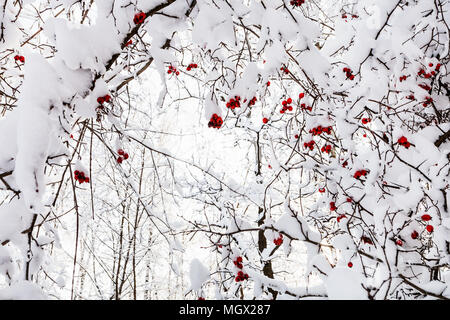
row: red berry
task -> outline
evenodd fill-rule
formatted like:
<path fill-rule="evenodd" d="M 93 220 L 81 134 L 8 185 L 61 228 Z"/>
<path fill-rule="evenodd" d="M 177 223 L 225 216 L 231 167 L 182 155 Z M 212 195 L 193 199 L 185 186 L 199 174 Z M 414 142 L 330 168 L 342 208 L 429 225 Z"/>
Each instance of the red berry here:
<path fill-rule="evenodd" d="M 125 160 L 129 158 L 129 157 L 128 153 L 125 153 L 124 152 L 123 157 Z"/>
<path fill-rule="evenodd" d="M 349 262 L 348 265 L 349 268 L 352 268 L 353 267 L 353 263 L 351 262 Z"/>
<path fill-rule="evenodd" d="M 426 230 L 430 233 L 432 233 L 434 229 L 435 228 L 431 225 L 428 225 L 426 228 Z"/>
<path fill-rule="evenodd" d="M 122 149 L 118 149 L 118 153 L 119 155 L 123 155 L 124 154 L 124 150 Z"/>
<path fill-rule="evenodd" d="M 421 219 L 424 221 L 428 221 L 432 219 L 430 215 L 426 214 L 422 215 Z"/>
<path fill-rule="evenodd" d="M 264 124 L 267 124 L 269 120 L 267 118 L 263 118 L 262 120 Z"/>
<path fill-rule="evenodd" d="M 121 164 L 123 162 L 123 158 L 122 157 L 118 157 L 117 159 L 117 163 Z"/>
<path fill-rule="evenodd" d="M 396 241 L 396 243 L 397 245 L 402 246 L 403 245 L 403 241 L 399 239 Z"/>
<path fill-rule="evenodd" d="M 417 231 L 413 231 L 411 234 L 411 238 L 413 239 L 417 239 L 419 235 Z"/>

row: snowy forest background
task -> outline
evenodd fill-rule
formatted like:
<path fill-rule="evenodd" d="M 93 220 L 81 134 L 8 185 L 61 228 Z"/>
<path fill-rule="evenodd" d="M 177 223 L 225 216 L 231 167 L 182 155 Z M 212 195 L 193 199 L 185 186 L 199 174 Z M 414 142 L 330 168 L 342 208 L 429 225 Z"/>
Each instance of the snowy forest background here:
<path fill-rule="evenodd" d="M 429 299 L 450 299 L 450 230 L 449 193 L 450 153 L 449 0 L 0 0 L 0 299 Z"/>

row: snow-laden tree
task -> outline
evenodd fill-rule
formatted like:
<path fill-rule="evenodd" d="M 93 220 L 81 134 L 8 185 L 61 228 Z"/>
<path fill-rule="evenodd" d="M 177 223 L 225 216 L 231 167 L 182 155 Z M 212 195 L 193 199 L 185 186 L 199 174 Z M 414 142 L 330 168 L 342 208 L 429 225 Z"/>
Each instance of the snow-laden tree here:
<path fill-rule="evenodd" d="M 0 298 L 148 299 L 165 298 L 252 299 L 350 298 L 359 299 L 450 299 L 450 254 L 449 175 L 450 171 L 449 0 L 272 1 L 250 0 L 4 0 L 0 5 L 0 151 Z M 191 247 L 200 244 L 209 255 L 206 262 L 191 254 Z"/>

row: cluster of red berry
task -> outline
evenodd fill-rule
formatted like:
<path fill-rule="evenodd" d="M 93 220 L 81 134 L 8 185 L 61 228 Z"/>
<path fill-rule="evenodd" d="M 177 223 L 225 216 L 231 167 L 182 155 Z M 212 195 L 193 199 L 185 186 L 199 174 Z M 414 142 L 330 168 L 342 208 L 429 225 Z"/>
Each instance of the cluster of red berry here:
<path fill-rule="evenodd" d="M 345 13 L 341 15 L 342 19 L 347 19 L 349 15 L 351 18 L 358 18 L 359 16 L 354 14 L 348 15 Z"/>
<path fill-rule="evenodd" d="M 188 65 L 187 70 L 187 71 L 191 71 L 191 69 L 196 68 L 198 68 L 198 65 L 196 64 L 192 64 L 192 63 Z"/>
<path fill-rule="evenodd" d="M 233 109 L 241 107 L 240 106 L 240 96 L 235 96 L 234 98 L 230 98 L 230 100 L 226 103 L 226 107 L 229 108 Z"/>
<path fill-rule="evenodd" d="M 208 127 L 216 128 L 219 129 L 223 123 L 223 119 L 219 116 L 217 114 L 213 114 L 209 122 L 208 123 Z"/>
<path fill-rule="evenodd" d="M 425 99 L 425 102 L 422 103 L 423 107 L 426 107 L 433 102 L 433 99 L 431 97 L 427 96 Z"/>
<path fill-rule="evenodd" d="M 83 182 L 89 183 L 90 180 L 88 176 L 87 178 L 84 173 L 84 172 L 76 170 L 74 172 L 75 178 L 80 184 L 85 183 Z"/>
<path fill-rule="evenodd" d="M 300 106 L 302 110 L 305 110 L 312 111 L 312 107 L 310 106 L 306 106 L 305 102 L 304 104 L 303 102 Z"/>
<path fill-rule="evenodd" d="M 117 163 L 121 164 L 124 161 L 122 160 L 127 160 L 129 157 L 128 153 L 127 153 L 122 149 L 118 149 L 118 151 L 117 151 L 119 155 L 119 157 L 117 159 Z"/>
<path fill-rule="evenodd" d="M 287 111 L 292 111 L 293 109 L 293 108 L 290 104 L 292 103 L 292 99 L 290 98 L 286 99 L 288 100 L 283 100 L 282 103 L 283 106 L 281 110 L 280 109 L 280 113 L 282 113 L 282 114 L 286 112 Z"/>
<path fill-rule="evenodd" d="M 25 62 L 25 60 L 24 56 L 16 55 L 15 54 L 14 59 L 15 61 L 19 61 L 23 63 Z"/>
<path fill-rule="evenodd" d="M 236 259 L 236 260 L 233 261 L 234 264 L 237 268 L 242 269 L 243 267 L 242 263 L 243 261 L 242 257 L 240 256 L 239 255 Z"/>
<path fill-rule="evenodd" d="M 108 93 L 107 95 L 103 96 L 97 98 L 97 102 L 101 105 L 106 102 L 107 103 L 109 103 L 111 101 L 111 97 Z"/>
<path fill-rule="evenodd" d="M 436 64 L 435 69 L 430 72 L 425 72 L 425 71 L 422 67 L 417 73 L 419 77 L 422 77 L 428 79 L 436 75 L 437 72 L 439 72 L 441 65 L 442 64 L 438 64 L 440 63 Z M 431 68 L 433 67 L 433 63 L 429 63 L 428 67 L 429 66 Z"/>
<path fill-rule="evenodd" d="M 369 237 L 363 236 L 362 235 L 361 240 L 364 244 L 368 244 L 373 245 L 373 242 L 372 241 Z"/>
<path fill-rule="evenodd" d="M 323 147 L 322 145 L 321 151 L 325 153 L 330 153 L 332 146 L 330 145 L 324 145 Z"/>
<path fill-rule="evenodd" d="M 408 149 L 411 145 L 411 144 L 407 139 L 407 138 L 403 136 L 398 139 L 398 144 L 403 146 Z"/>
<path fill-rule="evenodd" d="M 353 80 L 354 79 L 354 75 L 352 73 L 351 69 L 346 67 L 344 69 L 343 67 L 343 72 L 347 74 L 346 75 L 347 79 Z"/>
<path fill-rule="evenodd" d="M 341 219 L 346 218 L 346 215 L 344 214 L 342 214 L 337 217 L 337 222 L 340 222 Z"/>
<path fill-rule="evenodd" d="M 243 271 L 239 271 L 235 279 L 236 282 L 238 282 L 246 280 L 249 278 L 248 274 L 244 273 Z"/>
<path fill-rule="evenodd" d="M 278 238 L 274 239 L 273 241 L 276 246 L 280 246 L 283 242 L 283 236 L 281 233 Z"/>
<path fill-rule="evenodd" d="M 421 216 L 422 221 L 428 222 L 428 221 L 432 220 L 432 218 L 429 214 L 425 214 Z M 430 233 L 432 233 L 434 229 L 435 228 L 431 225 L 427 225 L 426 228 L 426 230 Z"/>
<path fill-rule="evenodd" d="M 291 5 L 299 7 L 300 6 L 305 3 L 305 0 L 291 0 L 290 3 Z"/>
<path fill-rule="evenodd" d="M 284 72 L 285 74 L 289 74 L 289 69 L 285 67 L 281 67 L 280 70 Z"/>
<path fill-rule="evenodd" d="M 354 178 L 358 179 L 362 176 L 366 176 L 368 172 L 367 170 L 363 169 L 361 170 L 359 170 L 354 173 Z"/>
<path fill-rule="evenodd" d="M 399 79 L 400 82 L 405 81 L 406 81 L 407 77 L 406 75 L 402 75 L 404 76 L 400 76 Z"/>
<path fill-rule="evenodd" d="M 171 65 L 168 67 L 168 69 L 167 73 L 170 74 L 175 73 L 173 74 L 179 75 L 179 71 L 177 71 L 177 69 Z"/>
<path fill-rule="evenodd" d="M 316 127 L 311 129 L 309 132 L 310 133 L 314 136 L 319 135 L 322 133 L 332 134 L 331 133 L 332 126 L 324 127 L 323 127 L 320 125 Z"/>
<path fill-rule="evenodd" d="M 371 120 L 370 118 L 362 118 L 361 120 L 363 124 L 366 124 L 372 121 Z"/>
<path fill-rule="evenodd" d="M 308 142 L 305 142 L 304 144 L 304 148 L 309 148 L 311 150 L 315 149 L 314 148 L 315 142 L 316 141 L 312 140 Z"/>
<path fill-rule="evenodd" d="M 143 12 L 142 12 L 135 14 L 135 15 L 133 20 L 135 24 L 141 24 L 145 21 L 146 17 L 146 14 Z"/>
<path fill-rule="evenodd" d="M 257 99 L 258 98 L 254 97 L 251 99 L 250 100 L 248 104 L 249 107 L 253 105 L 255 105 L 255 104 L 257 100 Z M 244 99 L 244 104 L 247 100 L 248 99 Z"/>
<path fill-rule="evenodd" d="M 337 208 L 335 204 L 335 202 L 330 202 L 329 206 L 330 204 L 330 211 L 335 211 Z"/>
<path fill-rule="evenodd" d="M 429 85 L 425 84 L 418 84 L 418 86 L 426 91 L 430 91 L 431 89 L 431 87 Z"/>

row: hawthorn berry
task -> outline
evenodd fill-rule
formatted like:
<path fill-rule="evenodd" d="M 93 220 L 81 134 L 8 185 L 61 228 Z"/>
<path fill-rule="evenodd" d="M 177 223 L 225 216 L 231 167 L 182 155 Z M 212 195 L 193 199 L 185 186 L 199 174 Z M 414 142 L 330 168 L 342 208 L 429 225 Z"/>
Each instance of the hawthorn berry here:
<path fill-rule="evenodd" d="M 353 267 L 353 263 L 352 262 L 348 262 L 348 267 L 351 268 Z"/>
<path fill-rule="evenodd" d="M 331 145 L 326 145 L 322 147 L 321 150 L 322 152 L 326 153 L 330 153 L 331 151 Z"/>
<path fill-rule="evenodd" d="M 366 176 L 368 172 L 366 171 L 368 170 L 363 169 L 361 170 L 359 170 L 355 172 L 354 177 L 354 178 L 358 179 L 362 176 Z"/>
<path fill-rule="evenodd" d="M 334 211 L 338 208 L 335 206 L 335 202 L 330 202 L 330 211 Z"/>
<path fill-rule="evenodd" d="M 241 269 L 243 268 L 242 261 L 243 261 L 242 257 L 238 256 L 236 259 L 236 260 L 233 261 L 234 265 L 238 268 Z"/>
<path fill-rule="evenodd" d="M 311 150 L 315 149 L 314 148 L 315 142 L 316 141 L 312 140 L 309 142 L 305 142 L 304 145 L 305 148 L 309 148 Z"/>
<path fill-rule="evenodd" d="M 216 128 L 218 129 L 222 126 L 223 122 L 223 119 L 219 116 L 217 114 L 213 114 L 208 124 L 208 127 Z"/>
<path fill-rule="evenodd" d="M 257 100 L 257 99 L 258 98 L 254 97 L 249 101 L 248 105 L 249 107 L 253 105 L 255 105 L 255 104 Z"/>
<path fill-rule="evenodd" d="M 285 67 L 281 67 L 280 70 L 284 72 L 285 74 L 289 74 L 289 69 Z"/>
<path fill-rule="evenodd" d="M 324 193 L 325 192 L 325 188 L 320 188 L 317 190 L 321 193 Z"/>
<path fill-rule="evenodd" d="M 117 163 L 121 164 L 123 161 L 123 157 L 121 156 L 117 158 Z"/>
<path fill-rule="evenodd" d="M 291 0 L 290 3 L 292 6 L 297 7 L 298 7 L 305 3 L 305 0 Z"/>
<path fill-rule="evenodd" d="M 173 74 L 172 73 L 178 76 L 179 75 L 179 71 L 174 67 L 171 65 L 169 65 L 167 73 L 169 74 Z"/>
<path fill-rule="evenodd" d="M 283 236 L 281 233 L 278 238 L 274 239 L 273 241 L 276 246 L 280 246 L 283 242 Z"/>
<path fill-rule="evenodd" d="M 234 98 L 230 98 L 230 100 L 226 103 L 226 107 L 232 109 L 233 111 L 233 109 L 241 107 L 240 102 L 241 99 L 240 96 L 235 96 Z"/>
<path fill-rule="evenodd" d="M 432 219 L 430 215 L 426 214 L 425 214 L 421 216 L 421 219 L 424 221 L 430 221 Z"/>
<path fill-rule="evenodd" d="M 372 121 L 371 120 L 370 118 L 362 118 L 361 120 L 363 124 L 366 124 Z"/>
<path fill-rule="evenodd" d="M 415 229 L 411 234 L 411 238 L 413 239 L 417 239 L 419 235 L 419 234 Z"/>
<path fill-rule="evenodd" d="M 373 243 L 371 239 L 365 236 L 362 236 L 361 239 L 363 243 L 373 245 Z"/>
<path fill-rule="evenodd" d="M 191 71 L 190 70 L 198 67 L 198 65 L 193 63 L 192 63 L 188 65 L 187 70 L 187 71 Z"/>
<path fill-rule="evenodd" d="M 399 240 L 396 240 L 396 244 L 400 246 L 404 245 L 403 244 L 403 241 L 401 239 L 397 239 Z"/>
<path fill-rule="evenodd" d="M 79 182 L 80 184 L 85 183 L 83 182 L 89 183 L 90 180 L 89 177 L 86 177 L 84 172 L 76 170 L 74 171 L 75 179 L 75 180 Z"/>
<path fill-rule="evenodd" d="M 140 12 L 140 13 L 135 14 L 133 21 L 136 24 L 141 24 L 145 21 L 146 17 L 146 14 L 144 12 Z"/>
<path fill-rule="evenodd" d="M 23 63 L 25 62 L 25 60 L 24 56 L 16 55 L 15 57 L 14 55 L 14 60 L 17 61 L 19 61 Z"/>
<path fill-rule="evenodd" d="M 107 103 L 109 103 L 111 101 L 111 97 L 108 93 L 107 95 L 98 97 L 97 100 L 97 102 L 101 105 L 106 102 Z"/>
<path fill-rule="evenodd" d="M 430 233 L 432 233 L 434 229 L 435 228 L 431 225 L 427 225 L 426 230 Z"/>
<path fill-rule="evenodd" d="M 344 73 L 346 73 L 346 78 L 352 80 L 354 80 L 354 75 L 352 73 L 351 69 L 346 67 L 344 67 L 343 70 Z"/>
<path fill-rule="evenodd" d="M 341 219 L 346 218 L 346 215 L 344 214 L 342 214 L 337 217 L 337 222 L 340 222 Z"/>
<path fill-rule="evenodd" d="M 399 138 L 397 142 L 398 142 L 398 144 L 403 146 L 408 149 L 411 145 L 410 141 L 409 143 L 406 137 L 403 136 Z"/>
<path fill-rule="evenodd" d="M 267 124 L 269 120 L 268 119 L 264 117 L 262 120 L 264 124 Z"/>

